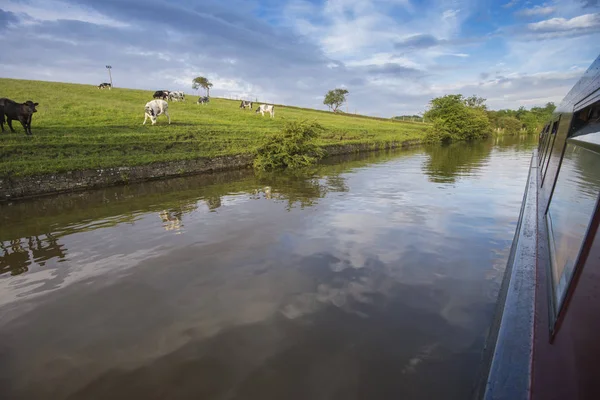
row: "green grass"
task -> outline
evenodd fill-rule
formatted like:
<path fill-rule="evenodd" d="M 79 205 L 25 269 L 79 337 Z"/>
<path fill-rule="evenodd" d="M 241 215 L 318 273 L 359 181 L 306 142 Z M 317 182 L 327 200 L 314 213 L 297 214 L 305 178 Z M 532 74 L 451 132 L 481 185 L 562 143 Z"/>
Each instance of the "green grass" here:
<path fill-rule="evenodd" d="M 186 103 L 169 103 L 170 126 L 164 116 L 159 117 L 157 125 L 151 126 L 149 121 L 142 126 L 144 104 L 152 98 L 152 91 L 126 89 L 98 90 L 96 86 L 24 80 L 0 79 L 0 97 L 7 97 L 19 102 L 30 100 L 41 103 L 32 121 L 33 136 L 26 136 L 17 120 L 12 122 L 16 132 L 11 134 L 5 124 L 5 133 L 0 134 L 0 176 L 20 176 L 88 169 L 139 165 L 157 162 L 253 153 L 269 133 L 279 132 L 287 121 L 298 120 L 318 121 L 325 129 L 315 141 L 320 146 L 367 143 L 378 144 L 392 142 L 419 141 L 430 128 L 428 124 L 405 122 L 347 114 L 338 114 L 296 107 L 276 106 L 274 119 L 260 116 L 249 110 L 239 110 L 237 101 L 215 98 L 206 106 L 195 104 L 197 96 L 189 94 Z"/>

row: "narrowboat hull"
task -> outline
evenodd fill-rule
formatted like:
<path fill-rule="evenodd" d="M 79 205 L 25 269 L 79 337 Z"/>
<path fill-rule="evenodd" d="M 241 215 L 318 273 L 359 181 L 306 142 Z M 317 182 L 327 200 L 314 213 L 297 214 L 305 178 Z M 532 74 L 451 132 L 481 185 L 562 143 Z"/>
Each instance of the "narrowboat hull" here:
<path fill-rule="evenodd" d="M 600 217 L 600 56 L 558 106 L 552 120 L 542 131 L 538 148 L 534 151 L 518 224 L 499 297 L 498 307 L 488 340 L 481 382 L 475 396 L 481 399 L 600 399 L 600 339 L 600 237 L 597 233 Z"/>

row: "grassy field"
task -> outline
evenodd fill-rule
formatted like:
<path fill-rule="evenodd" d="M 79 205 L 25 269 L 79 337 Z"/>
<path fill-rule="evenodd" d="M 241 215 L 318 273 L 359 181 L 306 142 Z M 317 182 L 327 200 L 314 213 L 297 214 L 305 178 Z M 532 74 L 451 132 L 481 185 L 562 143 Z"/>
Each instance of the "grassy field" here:
<path fill-rule="evenodd" d="M 40 103 L 32 122 L 33 136 L 26 136 L 18 120 L 13 122 L 16 133 L 11 133 L 5 124 L 5 133 L 0 135 L 0 176 L 20 176 L 95 168 L 141 165 L 147 163 L 250 153 L 262 142 L 266 135 L 280 130 L 287 120 L 315 120 L 327 129 L 317 139 L 318 145 L 395 142 L 419 140 L 429 128 L 428 124 L 395 121 L 369 117 L 339 114 L 294 107 L 276 106 L 274 120 L 248 110 L 239 110 L 237 101 L 214 98 L 205 106 L 195 104 L 196 96 L 189 95 L 185 103 L 169 103 L 170 126 L 164 116 L 159 117 L 157 125 L 151 126 L 149 121 L 142 126 L 144 104 L 152 98 L 152 92 L 128 89 L 98 90 L 95 86 L 35 81 L 0 79 L 0 97 L 7 97 L 17 101 L 33 100 Z"/>

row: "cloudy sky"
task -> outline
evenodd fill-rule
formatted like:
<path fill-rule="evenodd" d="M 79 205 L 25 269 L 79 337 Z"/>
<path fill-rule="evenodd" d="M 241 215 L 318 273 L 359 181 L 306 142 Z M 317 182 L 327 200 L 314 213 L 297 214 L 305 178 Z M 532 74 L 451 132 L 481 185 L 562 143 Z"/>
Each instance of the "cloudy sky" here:
<path fill-rule="evenodd" d="M 349 111 L 386 117 L 423 111 L 432 97 L 450 93 L 476 94 L 487 98 L 491 108 L 543 105 L 547 101 L 559 102 L 600 52 L 600 0 L 590 0 L 204 0 L 1 0 L 0 5 L 0 31 L 3 41 L 0 57 L 0 77 L 8 77 L 97 84 L 108 80 L 105 65 L 112 64 L 114 86 L 147 89 L 179 89 L 191 92 L 191 78 L 200 75 L 206 76 L 215 84 L 211 95 L 244 97 L 263 101 L 322 108 L 323 94 L 330 89 L 343 86 L 349 90 Z"/>

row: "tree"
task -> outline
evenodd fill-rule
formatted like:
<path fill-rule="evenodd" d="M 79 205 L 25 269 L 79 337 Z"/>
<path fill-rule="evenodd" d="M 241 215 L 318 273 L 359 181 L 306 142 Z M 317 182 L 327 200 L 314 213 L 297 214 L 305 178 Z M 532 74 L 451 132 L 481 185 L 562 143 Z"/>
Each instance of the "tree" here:
<path fill-rule="evenodd" d="M 544 121 L 539 121 L 535 114 L 533 112 L 527 111 L 520 119 L 522 125 L 525 129 L 528 134 L 535 134 L 539 130 L 540 130 L 543 125 Z"/>
<path fill-rule="evenodd" d="M 433 122 L 433 128 L 427 136 L 427 140 L 434 141 L 449 142 L 463 140 L 468 140 L 486 137 L 490 134 L 491 130 L 490 122 L 485 109 L 484 99 L 473 96 L 467 99 L 459 94 L 435 98 L 430 101 L 430 109 L 423 115 L 426 119 Z"/>
<path fill-rule="evenodd" d="M 333 112 L 337 112 L 339 107 L 346 102 L 346 96 L 349 92 L 345 89 L 338 88 L 328 91 L 325 96 L 323 104 L 327 105 Z"/>
<path fill-rule="evenodd" d="M 464 103 L 467 107 L 474 108 L 485 110 L 488 108 L 485 104 L 486 99 L 484 98 L 479 97 L 475 95 L 473 95 L 469 97 L 464 99 Z"/>
<path fill-rule="evenodd" d="M 206 91 L 207 97 L 210 97 L 209 93 L 210 89 L 213 85 L 206 77 L 197 77 L 193 79 L 192 84 L 192 89 L 197 90 L 201 87 L 205 89 Z"/>
<path fill-rule="evenodd" d="M 522 126 L 523 128 L 523 123 L 517 118 L 509 116 L 505 116 L 498 119 L 497 123 L 497 127 L 503 129 L 505 134 L 510 135 L 516 135 L 520 133 Z"/>

